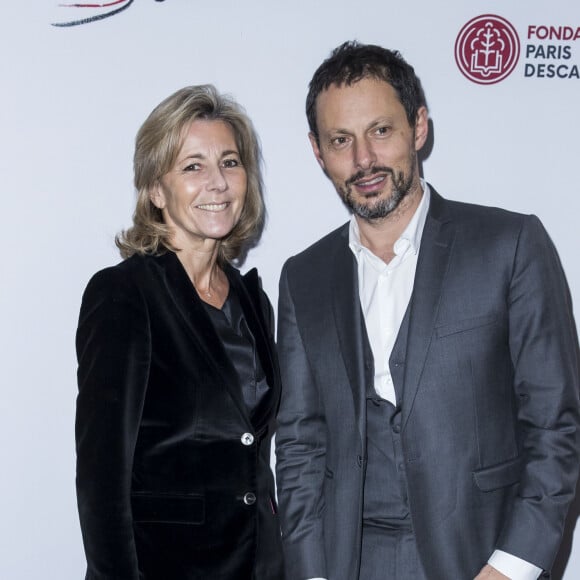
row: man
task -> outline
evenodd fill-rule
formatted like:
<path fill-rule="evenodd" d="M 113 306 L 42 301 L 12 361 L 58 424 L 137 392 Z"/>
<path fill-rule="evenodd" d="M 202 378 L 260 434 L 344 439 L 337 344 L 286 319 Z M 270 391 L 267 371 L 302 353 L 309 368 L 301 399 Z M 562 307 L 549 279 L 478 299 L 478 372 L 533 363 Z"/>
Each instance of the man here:
<path fill-rule="evenodd" d="M 566 281 L 552 244 L 537 217 L 445 200 L 420 177 L 417 155 L 428 135 L 428 113 L 419 78 L 396 51 L 350 42 L 338 47 L 313 75 L 307 100 L 310 139 L 316 159 L 353 215 L 352 220 L 285 264 L 280 281 L 279 336 L 283 389 L 277 436 L 277 477 L 288 580 L 407 580 L 532 579 L 550 569 L 559 545 L 567 508 L 573 496 L 578 470 L 578 346 Z"/>

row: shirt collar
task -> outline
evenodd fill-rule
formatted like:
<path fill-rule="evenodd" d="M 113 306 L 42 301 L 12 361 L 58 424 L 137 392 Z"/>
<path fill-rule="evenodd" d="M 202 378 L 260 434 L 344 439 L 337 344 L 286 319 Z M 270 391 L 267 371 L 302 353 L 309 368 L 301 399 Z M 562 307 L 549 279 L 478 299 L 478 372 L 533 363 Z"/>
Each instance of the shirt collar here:
<path fill-rule="evenodd" d="M 401 235 L 397 240 L 394 245 L 395 254 L 401 254 L 407 247 L 416 254 L 418 253 L 430 203 L 430 188 L 426 181 L 421 178 L 421 185 L 423 190 L 423 194 L 420 202 L 411 220 Z M 357 258 L 362 251 L 370 252 L 360 241 L 360 234 L 358 224 L 354 215 L 352 215 L 350 220 L 349 231 L 349 246 Z"/>

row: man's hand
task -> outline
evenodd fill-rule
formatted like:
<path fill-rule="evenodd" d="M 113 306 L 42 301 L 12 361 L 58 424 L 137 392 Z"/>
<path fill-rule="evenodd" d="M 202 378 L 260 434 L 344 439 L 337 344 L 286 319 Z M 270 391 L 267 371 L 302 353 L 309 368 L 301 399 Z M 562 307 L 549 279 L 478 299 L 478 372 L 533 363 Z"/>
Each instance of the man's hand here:
<path fill-rule="evenodd" d="M 488 564 L 486 564 L 475 578 L 474 580 L 510 580 L 510 578 L 502 574 L 494 568 Z"/>

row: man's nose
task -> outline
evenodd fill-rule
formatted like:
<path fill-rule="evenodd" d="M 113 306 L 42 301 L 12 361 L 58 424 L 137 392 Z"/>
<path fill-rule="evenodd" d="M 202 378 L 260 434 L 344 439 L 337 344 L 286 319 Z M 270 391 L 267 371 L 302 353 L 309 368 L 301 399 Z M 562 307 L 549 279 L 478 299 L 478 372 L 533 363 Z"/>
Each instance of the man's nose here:
<path fill-rule="evenodd" d="M 376 156 L 372 144 L 365 139 L 362 139 L 356 142 L 353 152 L 354 152 L 354 162 L 357 168 L 364 170 L 371 168 L 376 163 Z"/>

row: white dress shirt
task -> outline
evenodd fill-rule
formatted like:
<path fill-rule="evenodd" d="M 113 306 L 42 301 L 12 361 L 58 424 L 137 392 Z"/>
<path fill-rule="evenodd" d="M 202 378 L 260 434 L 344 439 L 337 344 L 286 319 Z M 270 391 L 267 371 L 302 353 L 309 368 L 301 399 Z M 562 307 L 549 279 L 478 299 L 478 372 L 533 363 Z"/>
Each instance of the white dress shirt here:
<path fill-rule="evenodd" d="M 374 388 L 379 396 L 396 405 L 396 397 L 389 366 L 389 359 L 412 293 L 421 240 L 430 202 L 430 192 L 428 184 L 422 180 L 423 196 L 411 220 L 394 245 L 394 258 L 387 264 L 361 243 L 358 225 L 354 214 L 351 218 L 349 232 L 349 246 L 357 261 L 359 290 L 359 297 L 375 365 Z M 536 580 L 543 570 L 530 563 L 500 550 L 495 550 L 488 561 L 491 566 L 512 580 Z M 305 580 L 327 580 L 324 578 L 311 578 Z"/>
<path fill-rule="evenodd" d="M 349 245 L 356 259 L 358 268 L 359 296 L 375 367 L 374 386 L 378 395 L 396 405 L 396 397 L 389 366 L 389 359 L 412 293 L 420 244 L 430 202 L 430 193 L 427 184 L 423 184 L 424 193 L 412 219 L 394 245 L 395 257 L 387 264 L 361 243 L 358 225 L 355 217 L 351 217 L 349 233 Z"/>

